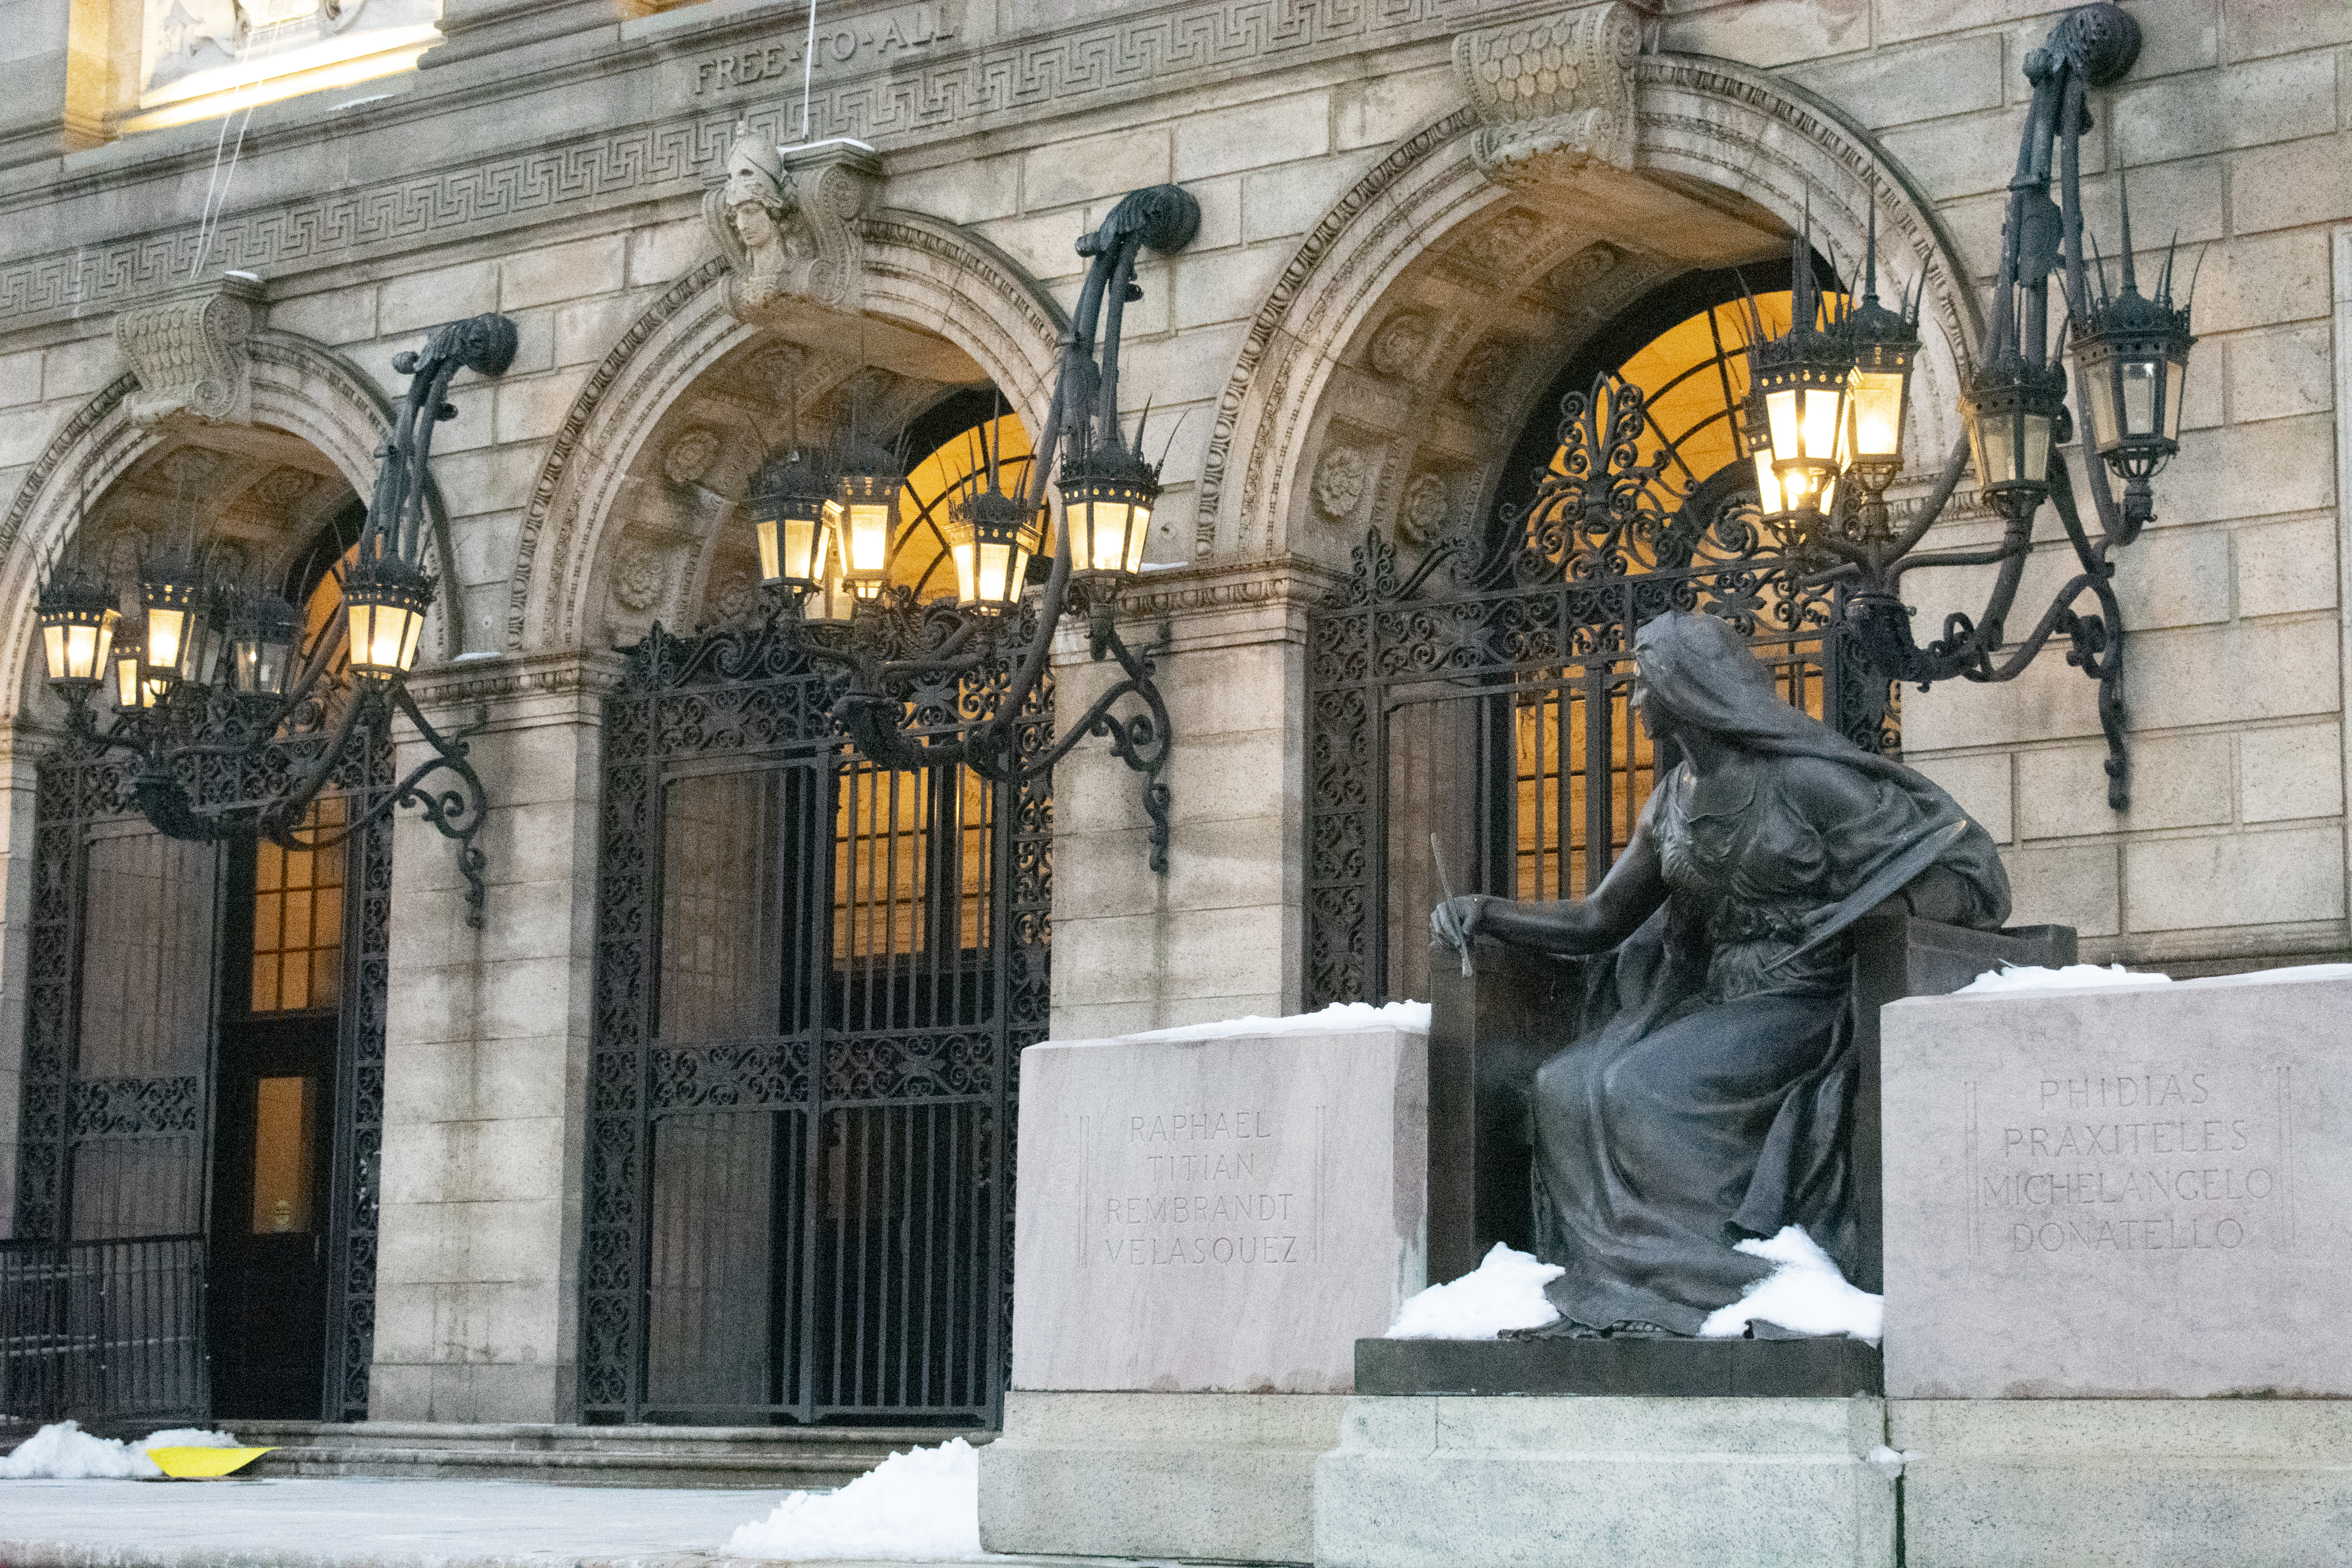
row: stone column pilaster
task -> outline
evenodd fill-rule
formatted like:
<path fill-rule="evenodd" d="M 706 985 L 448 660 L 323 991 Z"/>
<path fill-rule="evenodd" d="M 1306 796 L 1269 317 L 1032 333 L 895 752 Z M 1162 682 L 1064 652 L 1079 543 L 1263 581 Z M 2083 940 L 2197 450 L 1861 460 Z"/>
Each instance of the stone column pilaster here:
<path fill-rule="evenodd" d="M 37 776 L 38 761 L 51 741 L 21 720 L 0 727 L 0 1239 L 14 1236 L 33 900 Z"/>
<path fill-rule="evenodd" d="M 1082 740 L 1055 773 L 1053 1036 L 1085 1038 L 1226 1017 L 1293 1012 L 1300 1003 L 1307 606 L 1337 580 L 1327 569 L 1297 557 L 1153 571 L 1121 598 L 1120 634 L 1132 647 L 1158 646 L 1158 679 L 1176 740 L 1165 777 L 1171 793 L 1169 872 L 1151 871 L 1139 779 L 1097 739 Z M 1066 727 L 1119 675 L 1116 663 L 1088 660 L 1083 620 L 1066 621 L 1055 659 L 1057 720 Z"/>
<path fill-rule="evenodd" d="M 480 721 L 469 750 L 490 802 L 479 845 L 488 856 L 488 905 L 482 930 L 466 925 L 466 889 L 453 846 L 415 811 L 399 813 L 394 852 L 383 1170 L 371 1418 L 477 1422 L 566 1422 L 574 1415 L 584 1100 L 590 1046 L 603 695 L 620 673 L 614 655 L 476 658 L 421 674 L 411 684 L 422 710 L 443 731 Z M 412 731 L 396 747 L 402 773 L 429 754 Z"/>

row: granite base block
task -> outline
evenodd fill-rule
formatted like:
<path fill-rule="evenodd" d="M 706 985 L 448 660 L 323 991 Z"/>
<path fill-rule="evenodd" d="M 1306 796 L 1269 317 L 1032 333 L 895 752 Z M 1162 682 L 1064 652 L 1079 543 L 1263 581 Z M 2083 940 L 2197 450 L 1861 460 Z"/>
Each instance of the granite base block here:
<path fill-rule="evenodd" d="M 1596 1395 L 1705 1397 L 1837 1397 L 1884 1393 L 1879 1348 L 1845 1337 L 1765 1340 L 1629 1339 L 1547 1339 L 1527 1340 L 1363 1339 L 1357 1342 L 1355 1392 L 1366 1395 Z"/>
<path fill-rule="evenodd" d="M 2223 1564 L 2242 1568 L 2343 1563 L 2352 1538 L 2352 1403 L 2330 1400 L 2137 1400 L 1896 1401 L 1890 1405 L 1890 1441 L 1907 1454 L 1904 1477 L 1906 1562 L 1914 1568 L 1999 1563 L 2004 1568 L 2139 1568 L 2149 1563 Z"/>
<path fill-rule="evenodd" d="M 1003 1435 L 980 1450 L 981 1542 L 991 1552 L 1304 1563 L 1314 1557 L 1312 1517 L 1317 1458 L 1339 1443 L 1344 1395 L 1035 1392 L 1008 1392 Z"/>
<path fill-rule="evenodd" d="M 1314 1561 L 1322 1568 L 1618 1568 L 1633 1563 L 1885 1568 L 1895 1561 L 1896 1511 L 1895 1477 L 1869 1456 L 1885 1443 L 1885 1402 L 1873 1398 L 1502 1397 L 1356 1397 L 1349 1399 L 1339 1447 L 1316 1465 Z"/>

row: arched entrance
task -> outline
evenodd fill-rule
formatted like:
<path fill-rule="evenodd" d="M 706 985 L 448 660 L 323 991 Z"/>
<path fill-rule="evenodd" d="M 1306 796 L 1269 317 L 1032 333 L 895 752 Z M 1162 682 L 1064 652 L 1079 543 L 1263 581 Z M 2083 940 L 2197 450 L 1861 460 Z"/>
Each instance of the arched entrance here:
<path fill-rule="evenodd" d="M 1429 538 L 1370 531 L 1340 595 L 1309 619 L 1307 968 L 1309 1004 L 1428 995 L 1426 911 L 1450 890 L 1549 900 L 1590 893 L 1627 840 L 1659 769 L 1667 766 L 1630 710 L 1633 632 L 1666 610 L 1696 610 L 1730 620 L 1780 678 L 1784 697 L 1873 746 L 1885 743 L 1886 683 L 1864 679 L 1850 651 L 1832 586 L 1809 581 L 1760 521 L 1741 421 L 1752 310 L 1769 333 L 1785 331 L 1790 298 L 1728 270 L 1689 273 L 1651 291 L 1599 331 L 1550 380 L 1559 416 L 1534 418 L 1512 447 L 1525 497 Z"/>
<path fill-rule="evenodd" d="M 863 758 L 830 719 L 840 674 L 805 657 L 760 591 L 743 500 L 752 469 L 793 438 L 821 446 L 856 432 L 901 451 L 908 464 L 892 586 L 918 601 L 955 595 L 937 523 L 979 481 L 984 449 L 1021 478 L 1029 441 L 1001 393 L 755 337 L 722 357 L 651 425 L 643 470 L 627 478 L 607 601 L 590 609 L 610 636 L 633 639 L 625 676 L 606 701 L 595 1045 L 583 1272 L 582 1412 L 589 1422 L 993 1424 L 1002 1394 L 1009 1283 L 1014 1062 L 1049 1016 L 1050 781 L 994 782 L 966 769 L 896 773 Z M 950 734 L 1003 671 L 917 693 L 918 727 Z M 664 592 L 631 602 L 633 574 L 663 540 L 686 569 Z M 1054 736 L 1050 687 L 1019 726 L 1022 754 L 1039 755 Z M 676 637 L 650 617 L 666 604 L 696 632 Z"/>
<path fill-rule="evenodd" d="M 21 1152 L 15 1235 L 0 1260 L 7 1344 L 0 1364 L 0 1405 L 13 1415 L 121 1422 L 365 1415 L 372 1336 L 376 1161 L 380 1142 L 391 825 L 380 822 L 330 847 L 292 852 L 244 835 L 199 843 L 165 837 L 137 811 L 121 756 L 68 737 L 53 745 L 37 770 Z M 310 637 L 323 633 L 336 598 L 330 573 L 355 533 L 362 505 L 337 458 L 289 430 L 262 425 L 139 431 L 110 420 L 102 409 L 79 467 L 97 482 L 69 500 L 70 547 L 133 605 L 144 556 L 193 542 L 219 578 L 284 594 L 310 609 Z M 337 712 L 300 714 L 258 758 L 187 758 L 181 779 L 201 806 L 227 807 L 268 797 L 274 779 L 316 748 Z M 390 737 L 364 737 L 317 805 L 311 826 L 331 830 L 364 814 L 391 784 Z M 24 673 L 18 731 L 65 727 L 37 670 Z"/>

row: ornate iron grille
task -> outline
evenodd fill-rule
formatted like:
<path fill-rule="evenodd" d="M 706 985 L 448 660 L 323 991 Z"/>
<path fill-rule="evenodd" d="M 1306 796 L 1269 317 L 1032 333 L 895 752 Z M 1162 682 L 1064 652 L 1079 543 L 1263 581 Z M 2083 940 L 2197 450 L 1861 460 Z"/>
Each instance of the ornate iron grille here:
<path fill-rule="evenodd" d="M 39 767 L 16 1236 L 80 1255 L 82 1242 L 170 1239 L 202 1226 L 210 1055 L 217 1005 L 215 847 L 163 838 L 139 816 L 124 764 L 70 743 Z M 385 818 L 348 839 L 346 971 L 339 1027 L 331 1159 L 325 1420 L 365 1419 L 372 1362 L 392 828 Z M 301 731 L 257 758 L 194 757 L 181 777 L 199 803 L 226 807 L 268 799 L 284 773 L 314 756 L 335 714 L 300 714 Z M 333 784 L 357 816 L 392 785 L 389 738 L 380 733 L 353 748 Z M 151 996 L 156 1016 L 125 1024 L 89 976 L 111 973 L 111 986 L 135 994 L 142 977 L 119 972 L 125 955 L 151 966 L 145 982 L 194 986 L 200 994 Z M 202 1346 L 202 1289 L 150 1292 L 152 1310 L 179 1316 L 151 1325 L 163 1342 Z M 46 1387 L 107 1401 L 132 1384 L 62 1363 Z M 103 1336 L 79 1335 L 58 1353 L 66 1358 L 101 1354 Z M 135 1412 L 79 1404 L 51 1413 L 105 1419 Z M 89 962 L 93 939 L 110 945 L 95 969 Z M 183 1247 L 199 1284 L 202 1249 Z"/>
<path fill-rule="evenodd" d="M 1018 1051 L 1044 1037 L 1048 1020 L 1050 786 L 992 783 L 964 769 L 895 773 L 861 758 L 829 718 L 837 686 L 807 664 L 772 622 L 680 638 L 656 628 L 635 651 L 606 710 L 593 1061 L 583 1269 L 582 1407 L 588 1421 L 745 1422 L 849 1420 L 994 1425 L 1008 1355 L 1013 1113 Z M 947 735 L 985 710 L 1001 670 L 915 691 L 912 720 L 925 734 Z M 1018 757 L 1034 758 L 1051 746 L 1050 689 L 1017 724 Z"/>
<path fill-rule="evenodd" d="M 1306 1005 L 1427 995 L 1425 918 L 1449 876 L 1456 891 L 1554 900 L 1588 893 L 1625 843 L 1660 763 L 1629 709 L 1633 633 L 1666 610 L 1698 610 L 1730 620 L 1779 674 L 1784 695 L 1869 746 L 1894 747 L 1886 683 L 1871 680 L 1852 651 L 1837 590 L 1808 581 L 1759 523 L 1751 489 L 1735 466 L 1697 485 L 1679 484 L 1640 454 L 1657 446 L 1640 388 L 1609 380 L 1563 400 L 1559 458 L 1524 512 L 1507 513 L 1494 535 L 1448 534 L 1408 569 L 1377 532 L 1355 552 L 1349 581 L 1310 616 Z M 1433 865 L 1432 836 L 1449 868 Z"/>

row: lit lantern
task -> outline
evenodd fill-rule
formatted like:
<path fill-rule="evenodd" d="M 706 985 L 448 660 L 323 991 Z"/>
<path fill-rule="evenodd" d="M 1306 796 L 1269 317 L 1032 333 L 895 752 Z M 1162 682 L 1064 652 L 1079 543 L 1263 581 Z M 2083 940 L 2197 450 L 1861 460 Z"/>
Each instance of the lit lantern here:
<path fill-rule="evenodd" d="M 816 464 L 796 452 L 763 465 L 751 484 L 751 510 L 765 584 L 783 585 L 798 597 L 820 591 L 827 578 L 843 508 L 832 496 L 833 484 Z"/>
<path fill-rule="evenodd" d="M 1115 439 L 1100 446 L 1076 441 L 1063 460 L 1057 486 L 1063 503 L 1063 524 L 1070 540 L 1074 571 L 1096 594 L 1115 593 L 1139 570 L 1159 489 L 1158 470 L 1140 455 Z"/>
<path fill-rule="evenodd" d="M 78 700 L 107 679 L 110 653 L 120 619 L 114 592 L 99 577 L 70 566 L 58 572 L 38 595 L 37 613 L 42 631 L 48 679 L 63 697 Z"/>
<path fill-rule="evenodd" d="M 144 658 L 148 678 L 170 682 L 185 681 L 198 687 L 209 686 L 219 643 L 213 597 L 197 569 L 184 557 L 170 553 L 146 562 L 142 569 L 142 605 L 145 614 Z"/>
<path fill-rule="evenodd" d="M 359 560 L 345 575 L 343 592 L 350 635 L 349 658 L 352 670 L 362 676 L 387 680 L 405 674 L 413 668 L 434 586 L 421 572 L 395 556 L 386 556 Z"/>
<path fill-rule="evenodd" d="M 2188 354 L 2194 342 L 2188 308 L 2174 309 L 2170 291 L 2171 262 L 2168 257 L 2154 300 L 2141 295 L 2137 288 L 2126 213 L 2122 289 L 2084 310 L 2074 333 L 2074 363 L 2089 443 L 2125 482 L 2125 515 L 2137 527 L 2153 517 L 2150 479 L 2179 449 L 2179 432 Z"/>
<path fill-rule="evenodd" d="M 1864 269 L 1864 300 L 1846 315 L 1843 329 L 1850 357 L 1847 421 L 1842 468 L 1864 495 L 1864 532 L 1884 539 L 1889 532 L 1883 493 L 1900 471 L 1908 384 L 1919 349 L 1916 304 L 1903 310 L 1890 310 L 1880 303 L 1876 290 L 1875 218 L 1874 207 Z"/>
<path fill-rule="evenodd" d="M 1840 322 L 1827 309 L 1814 282 L 1809 241 L 1801 237 L 1792 246 L 1791 326 L 1784 335 L 1766 338 L 1752 306 L 1748 420 L 1766 513 L 1799 517 L 1830 512 L 1848 437 L 1846 411 L 1854 364 Z"/>
<path fill-rule="evenodd" d="M 845 458 L 834 491 L 840 509 L 839 532 L 845 580 L 857 598 L 877 598 L 887 583 L 890 553 L 896 536 L 898 496 L 905 476 L 888 454 L 872 446 L 855 447 Z"/>
<path fill-rule="evenodd" d="M 1988 497 L 2014 496 L 2031 510 L 2047 494 L 2049 458 L 2055 423 L 2064 409 L 2065 374 L 2059 365 L 2030 365 L 2012 350 L 1979 368 L 1971 378 L 1963 407 L 1979 486 Z"/>
<path fill-rule="evenodd" d="M 291 658 L 294 633 L 294 615 L 291 605 L 273 593 L 246 604 L 231 622 L 229 656 L 232 690 L 240 698 L 276 699 L 282 696 Z"/>
<path fill-rule="evenodd" d="M 958 577 L 960 606 L 981 614 L 1000 615 L 1018 605 L 1026 582 L 1027 564 L 1037 536 L 1030 508 L 1023 500 L 1006 495 L 996 487 L 993 463 L 987 488 L 974 489 L 953 507 L 943 532 Z"/>
<path fill-rule="evenodd" d="M 161 679 L 150 679 L 142 658 L 147 637 L 143 617 L 131 617 L 120 626 L 110 656 L 116 708 L 125 711 L 154 707 L 163 696 L 166 683 Z"/>

